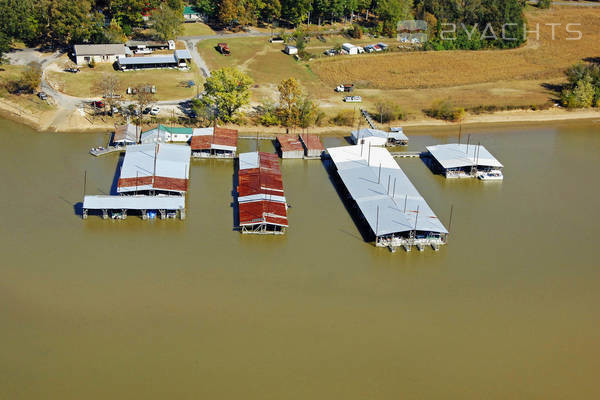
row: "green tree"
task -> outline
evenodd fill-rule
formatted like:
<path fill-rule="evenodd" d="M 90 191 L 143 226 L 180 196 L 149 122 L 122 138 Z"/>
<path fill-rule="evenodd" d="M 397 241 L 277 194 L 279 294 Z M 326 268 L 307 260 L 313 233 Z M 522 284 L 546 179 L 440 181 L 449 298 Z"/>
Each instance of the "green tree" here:
<path fill-rule="evenodd" d="M 302 89 L 296 79 L 292 77 L 282 81 L 278 86 L 279 94 L 279 101 L 278 114 L 282 125 L 288 128 L 296 128 L 300 123 L 300 105 L 303 95 Z"/>
<path fill-rule="evenodd" d="M 104 20 L 100 14 L 96 13 L 92 13 L 90 0 L 80 0 L 76 1 L 66 0 L 41 0 L 40 4 L 39 25 L 41 40 L 49 44 L 56 45 L 61 45 L 87 42 L 94 38 L 102 38 L 102 28 Z"/>
<path fill-rule="evenodd" d="M 5 63 L 4 54 L 10 51 L 11 45 L 11 40 L 5 33 L 1 32 L 0 33 L 0 64 Z"/>
<path fill-rule="evenodd" d="M 206 81 L 204 85 L 205 93 L 201 100 L 203 104 L 217 110 L 218 118 L 225 122 L 231 122 L 241 107 L 248 104 L 250 99 L 250 88 L 253 82 L 251 78 L 240 70 L 229 67 L 225 67 L 212 72 L 210 77 Z"/>
<path fill-rule="evenodd" d="M 180 11 L 177 11 L 169 7 L 161 7 L 161 8 L 154 10 L 151 15 L 151 19 L 152 27 L 158 37 L 163 40 L 173 39 L 182 32 L 183 26 L 182 27 L 183 20 L 183 16 Z"/>

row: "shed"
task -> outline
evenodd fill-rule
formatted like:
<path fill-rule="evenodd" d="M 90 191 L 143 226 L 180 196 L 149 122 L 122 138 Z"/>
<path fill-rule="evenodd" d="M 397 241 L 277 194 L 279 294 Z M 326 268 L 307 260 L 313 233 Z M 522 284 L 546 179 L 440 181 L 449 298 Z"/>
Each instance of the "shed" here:
<path fill-rule="evenodd" d="M 503 166 L 484 146 L 478 145 L 453 143 L 433 146 L 428 146 L 427 149 L 433 161 L 433 170 L 446 176 L 446 178 L 477 177 L 480 172 L 502 171 Z"/>
<path fill-rule="evenodd" d="M 140 130 L 138 126 L 128 123 L 124 125 L 115 125 L 115 130 L 112 142 L 116 145 L 127 145 L 136 144 L 138 141 Z"/>
<path fill-rule="evenodd" d="M 190 22 L 205 21 L 206 19 L 206 15 L 198 8 L 194 6 L 185 6 L 183 12 L 184 22 Z"/>
<path fill-rule="evenodd" d="M 324 152 L 324 148 L 318 136 L 306 134 L 300 135 L 300 139 L 304 147 L 305 152 L 305 156 L 309 158 L 320 158 Z"/>
<path fill-rule="evenodd" d="M 354 144 L 369 144 L 373 146 L 385 146 L 408 145 L 408 138 L 402 131 L 395 130 L 397 131 L 386 132 L 381 130 L 368 128 L 352 131 L 352 140 Z"/>

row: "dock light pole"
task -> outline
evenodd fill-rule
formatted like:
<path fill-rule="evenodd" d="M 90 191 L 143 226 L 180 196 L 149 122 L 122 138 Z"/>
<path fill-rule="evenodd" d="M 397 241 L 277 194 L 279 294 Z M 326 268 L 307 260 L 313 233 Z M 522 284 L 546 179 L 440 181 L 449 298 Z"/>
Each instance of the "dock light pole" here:
<path fill-rule="evenodd" d="M 369 142 L 368 153 L 368 166 L 370 166 L 370 162 L 371 146 L 371 142 Z"/>
<path fill-rule="evenodd" d="M 376 227 L 375 231 L 376 239 L 376 243 L 377 245 L 378 237 L 378 228 L 379 212 L 379 206 L 377 206 L 376 221 Z"/>
<path fill-rule="evenodd" d="M 85 170 L 84 173 L 84 178 L 83 193 L 83 197 L 85 197 L 86 193 L 87 177 L 87 170 Z"/>
<path fill-rule="evenodd" d="M 382 183 L 380 182 L 381 176 L 381 164 L 380 162 L 379 168 L 378 183 L 378 184 Z"/>
<path fill-rule="evenodd" d="M 470 138 L 471 136 L 469 133 L 466 146 L 466 153 L 468 157 L 468 151 L 470 142 Z"/>
<path fill-rule="evenodd" d="M 453 214 L 453 205 L 451 205 L 449 221 L 448 229 L 448 233 L 450 233 L 452 224 Z"/>
<path fill-rule="evenodd" d="M 406 214 L 407 200 L 407 196 L 408 196 L 406 193 L 405 197 L 404 210 L 404 214 Z"/>
<path fill-rule="evenodd" d="M 394 179 L 393 190 L 392 199 L 395 199 L 395 194 L 396 182 L 396 178 Z"/>

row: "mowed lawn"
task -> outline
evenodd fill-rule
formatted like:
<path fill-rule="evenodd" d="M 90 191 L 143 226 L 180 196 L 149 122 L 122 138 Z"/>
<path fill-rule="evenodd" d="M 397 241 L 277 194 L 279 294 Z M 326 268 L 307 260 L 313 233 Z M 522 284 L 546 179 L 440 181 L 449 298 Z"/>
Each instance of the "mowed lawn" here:
<path fill-rule="evenodd" d="M 47 71 L 47 77 L 54 87 L 62 92 L 72 96 L 90 98 L 97 97 L 102 94 L 96 88 L 99 81 L 107 74 L 115 76 L 119 79 L 123 95 L 128 87 L 135 87 L 147 84 L 156 86 L 156 100 L 175 100 L 193 97 L 197 92 L 196 87 L 187 87 L 186 82 L 193 81 L 201 87 L 202 83 L 195 72 L 195 66 L 189 71 L 180 71 L 172 69 L 157 69 L 137 71 L 115 71 L 112 65 L 98 63 L 95 68 L 81 67 L 81 71 L 77 74 L 62 71 L 60 67 L 64 64 L 65 59 L 58 62 L 57 68 L 52 68 Z"/>
<path fill-rule="evenodd" d="M 215 34 L 215 31 L 207 25 L 203 23 L 199 22 L 193 23 L 183 23 L 183 33 L 179 36 L 198 36 L 211 35 Z"/>
<path fill-rule="evenodd" d="M 582 9 L 569 7 L 546 10 L 531 10 L 527 12 L 530 30 L 540 23 L 540 40 L 538 41 L 535 34 L 530 34 L 528 43 L 522 48 L 511 50 L 421 52 L 409 53 L 371 54 L 356 56 L 349 56 L 315 60 L 311 64 L 311 69 L 328 85 L 336 84 L 341 76 L 364 87 L 376 89 L 403 89 L 448 87 L 500 81 L 521 80 L 539 80 L 560 78 L 567 67 L 587 57 L 600 57 L 600 30 L 600 9 Z M 577 37 L 577 34 L 569 34 L 566 30 L 567 23 L 579 23 L 583 36 L 582 40 L 567 40 L 568 37 Z M 546 23 L 562 23 L 556 28 L 555 40 L 552 40 L 552 28 Z"/>

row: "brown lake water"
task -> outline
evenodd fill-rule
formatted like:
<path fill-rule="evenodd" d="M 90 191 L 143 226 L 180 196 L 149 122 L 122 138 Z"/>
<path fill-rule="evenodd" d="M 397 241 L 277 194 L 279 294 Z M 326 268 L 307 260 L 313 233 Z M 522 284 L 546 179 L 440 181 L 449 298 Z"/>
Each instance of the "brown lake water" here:
<path fill-rule="evenodd" d="M 283 160 L 282 167 L 286 195 L 290 204 L 288 234 L 282 238 L 242 236 L 232 230 L 232 161 L 201 160 L 193 163 L 186 221 L 163 221 L 79 219 L 73 206 L 82 200 L 84 170 L 87 174 L 87 194 L 109 193 L 119 155 L 92 158 L 86 151 L 106 142 L 107 135 L 41 134 L 7 121 L 0 121 L 0 178 L 0 399 L 564 399 L 600 399 L 597 374 L 600 370 L 600 250 L 600 123 L 567 124 L 530 127 L 470 128 L 471 140 L 485 145 L 505 166 L 505 182 L 449 181 L 433 175 L 420 159 L 402 159 L 398 162 L 446 226 L 452 204 L 455 213 L 448 245 L 436 252 L 391 253 L 364 242 L 320 161 Z M 412 136 L 410 150 L 454 140 L 445 136 Z M 325 138 L 326 146 L 345 144 L 342 138 Z M 242 142 L 241 150 L 254 150 L 254 142 Z M 272 149 L 267 141 L 260 148 Z"/>

